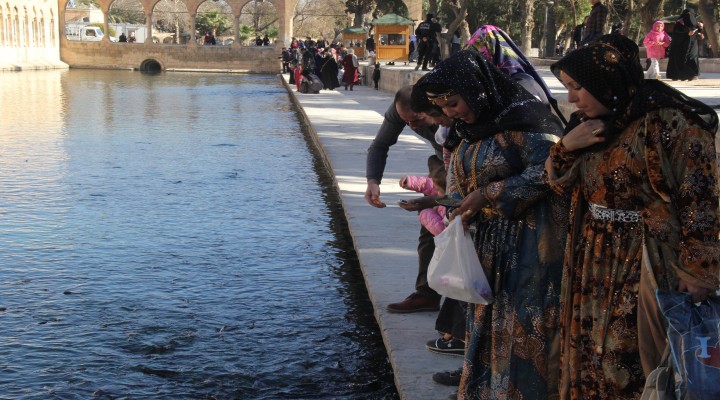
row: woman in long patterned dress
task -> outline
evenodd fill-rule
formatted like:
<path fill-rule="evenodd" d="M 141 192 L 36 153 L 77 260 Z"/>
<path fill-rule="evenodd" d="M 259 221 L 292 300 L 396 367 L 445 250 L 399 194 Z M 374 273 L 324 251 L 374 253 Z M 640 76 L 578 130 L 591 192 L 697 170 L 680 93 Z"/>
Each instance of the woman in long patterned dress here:
<path fill-rule="evenodd" d="M 350 90 L 353 90 L 353 86 L 357 83 L 359 78 L 358 71 L 359 64 L 356 55 L 354 54 L 354 50 L 351 48 L 347 50 L 347 55 L 343 58 L 342 63 L 344 70 L 343 76 L 342 80 L 346 91 L 349 85 Z"/>
<path fill-rule="evenodd" d="M 543 177 L 543 164 L 550 148 L 559 138 L 562 126 L 542 102 L 527 92 L 475 50 L 462 50 L 439 64 L 418 83 L 430 100 L 454 120 L 454 130 L 445 143 L 453 151 L 447 194 L 463 200 L 453 214 L 468 224 L 482 264 L 493 290 L 495 301 L 489 305 L 469 305 L 464 366 L 458 393 L 459 399 L 547 399 L 557 395 L 558 357 L 557 323 L 563 246 L 566 229 L 566 202 L 552 192 Z"/>
<path fill-rule="evenodd" d="M 551 186 L 560 192 L 573 192 L 562 288 L 561 346 L 561 399 L 635 399 L 642 393 L 646 375 L 658 365 L 665 346 L 665 324 L 654 297 L 654 288 L 691 293 L 696 301 L 701 301 L 717 289 L 720 255 L 714 136 L 719 121 L 714 110 L 656 80 L 644 80 L 637 45 L 623 36 L 607 35 L 587 47 L 578 49 L 550 67 L 568 90 L 568 101 L 577 106 L 562 140 L 552 147 L 546 167 Z M 643 248 L 648 254 L 643 261 Z"/>

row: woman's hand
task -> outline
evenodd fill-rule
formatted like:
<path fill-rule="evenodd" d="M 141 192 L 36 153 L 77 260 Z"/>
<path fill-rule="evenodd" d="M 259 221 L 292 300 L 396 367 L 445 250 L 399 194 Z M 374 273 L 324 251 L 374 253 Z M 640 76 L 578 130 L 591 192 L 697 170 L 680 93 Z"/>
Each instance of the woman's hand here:
<path fill-rule="evenodd" d="M 488 205 L 489 203 L 487 199 L 484 195 L 481 190 L 477 189 L 464 198 L 458 207 L 454 209 L 450 216 L 450 220 L 453 220 L 455 217 L 460 216 L 464 226 L 467 229 L 469 222 L 475 214 Z"/>
<path fill-rule="evenodd" d="M 563 137 L 561 140 L 565 148 L 569 151 L 573 151 L 589 147 L 590 146 L 605 141 L 606 139 L 599 135 L 606 129 L 604 124 L 601 120 L 593 119 L 582 122 Z"/>
<path fill-rule="evenodd" d="M 400 179 L 399 183 L 400 187 L 404 189 L 407 189 L 407 184 L 408 176 L 404 176 Z"/>
<path fill-rule="evenodd" d="M 694 285 L 686 281 L 681 279 L 678 285 L 678 290 L 681 292 L 686 292 L 692 295 L 692 301 L 696 303 L 705 301 L 711 295 L 716 292 L 714 290 Z"/>

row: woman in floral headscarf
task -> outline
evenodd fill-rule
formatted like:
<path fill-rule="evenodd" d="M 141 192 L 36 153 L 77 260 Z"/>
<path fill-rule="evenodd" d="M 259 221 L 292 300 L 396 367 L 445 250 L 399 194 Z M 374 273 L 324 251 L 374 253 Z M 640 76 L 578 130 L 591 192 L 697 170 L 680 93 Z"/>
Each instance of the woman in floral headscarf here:
<path fill-rule="evenodd" d="M 565 120 L 552 93 L 529 60 L 509 36 L 501 29 L 493 25 L 481 25 L 466 43 L 466 48 L 474 48 L 483 55 L 502 71 L 511 77 L 524 88 L 544 102 L 551 105 L 565 125 Z"/>
<path fill-rule="evenodd" d="M 561 346 L 561 399 L 637 399 L 642 393 L 646 375 L 658 365 L 665 347 L 665 326 L 654 296 L 654 288 L 691 293 L 694 301 L 701 301 L 717 289 L 720 266 L 720 250 L 714 137 L 718 124 L 716 111 L 656 80 L 644 80 L 636 44 L 622 35 L 606 35 L 586 47 L 578 49 L 550 67 L 553 72 L 568 89 L 568 101 L 577 106 L 562 140 L 553 146 L 546 164 L 547 175 L 554 190 L 573 194 L 562 286 Z"/>
<path fill-rule="evenodd" d="M 557 395 L 558 361 L 557 318 L 559 310 L 559 287 L 562 262 L 562 249 L 566 228 L 566 203 L 553 194 L 543 178 L 543 164 L 550 148 L 559 138 L 562 127 L 546 106 L 475 50 L 463 50 L 440 63 L 417 84 L 428 98 L 448 116 L 454 119 L 454 126 L 445 143 L 452 152 L 447 194 L 462 201 L 452 214 L 452 218 L 462 218 L 473 237 L 480 259 L 493 291 L 495 302 L 489 305 L 470 304 L 468 308 L 465 359 L 458 395 L 459 399 L 483 399 L 506 398 L 547 399 Z"/>

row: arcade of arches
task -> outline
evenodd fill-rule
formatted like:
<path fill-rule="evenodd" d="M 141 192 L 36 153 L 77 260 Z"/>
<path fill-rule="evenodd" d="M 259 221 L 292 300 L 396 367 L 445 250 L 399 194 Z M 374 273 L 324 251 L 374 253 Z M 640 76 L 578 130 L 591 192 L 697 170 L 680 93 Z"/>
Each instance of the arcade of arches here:
<path fill-rule="evenodd" d="M 57 3 L 51 0 L 0 0 L 0 70 L 14 70 L 16 65 L 31 64 L 36 66 L 48 68 L 67 67 L 60 59 L 71 64 L 65 57 L 62 47 L 70 47 L 78 43 L 71 43 L 60 33 L 64 32 L 65 10 L 69 0 L 59 0 Z M 293 16 L 298 0 L 264 0 L 272 4 L 275 8 L 278 17 L 279 45 L 287 44 L 293 34 Z M 195 45 L 195 25 L 198 8 L 207 0 L 180 0 L 187 8 L 190 18 L 190 31 L 191 37 L 187 46 L 191 47 Z M 236 40 L 232 47 L 239 47 L 238 32 L 240 13 L 244 6 L 254 0 L 226 0 L 233 13 Z M 139 0 L 144 12 L 148 37 L 152 37 L 153 8 L 160 0 Z M 422 20 L 422 0 L 405 0 L 412 19 Z M 104 31 L 108 32 L 108 12 L 114 0 L 99 0 L 99 6 L 104 16 Z M 95 43 L 104 47 L 110 45 L 107 34 L 103 39 L 103 43 Z M 152 41 L 147 41 L 144 45 L 153 46 Z M 91 43 L 81 43 L 86 46 Z"/>

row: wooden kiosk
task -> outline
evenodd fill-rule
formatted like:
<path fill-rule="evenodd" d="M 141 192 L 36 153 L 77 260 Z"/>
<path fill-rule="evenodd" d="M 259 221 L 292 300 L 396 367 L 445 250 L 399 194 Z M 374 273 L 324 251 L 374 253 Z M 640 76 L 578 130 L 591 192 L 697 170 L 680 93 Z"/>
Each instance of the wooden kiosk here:
<path fill-rule="evenodd" d="M 390 60 L 407 62 L 409 49 L 410 27 L 415 23 L 411 20 L 400 16 L 396 14 L 387 14 L 371 22 L 374 27 L 374 34 L 376 46 L 376 60 Z"/>
<path fill-rule="evenodd" d="M 365 42 L 367 35 L 367 31 L 365 28 L 357 27 L 348 27 L 341 31 L 341 36 L 342 44 L 345 45 L 346 49 L 354 48 L 354 54 L 359 58 L 365 58 Z"/>

